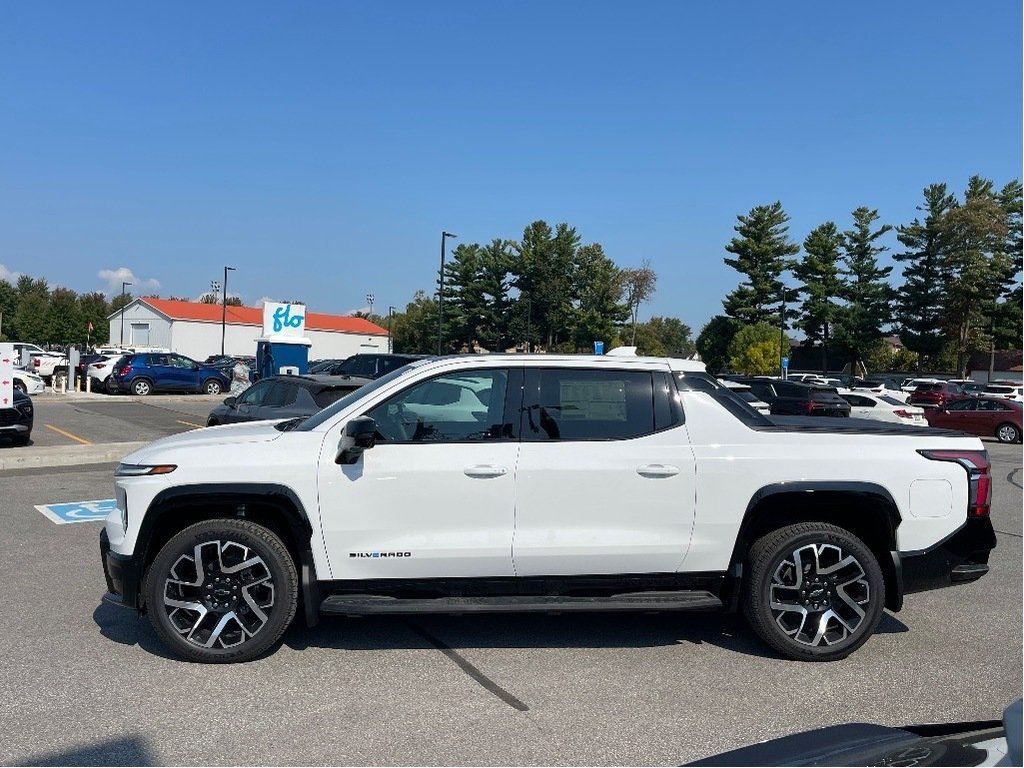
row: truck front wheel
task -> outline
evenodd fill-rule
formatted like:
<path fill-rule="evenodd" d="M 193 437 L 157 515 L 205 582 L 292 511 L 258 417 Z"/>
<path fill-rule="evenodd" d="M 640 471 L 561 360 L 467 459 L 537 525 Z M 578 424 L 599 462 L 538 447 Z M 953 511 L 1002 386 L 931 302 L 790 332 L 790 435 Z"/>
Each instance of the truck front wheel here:
<path fill-rule="evenodd" d="M 298 597 L 298 578 L 294 562 L 280 538 L 268 529 L 248 521 L 235 519 L 214 519 L 195 524 L 174 535 L 161 550 L 148 570 L 144 589 L 150 619 L 158 635 L 174 653 L 191 661 L 217 663 L 249 661 L 261 655 L 280 639 L 295 615 Z"/>
<path fill-rule="evenodd" d="M 771 531 L 753 544 L 748 555 L 748 574 L 743 591 L 744 613 L 752 628 L 767 644 L 786 657 L 797 660 L 830 661 L 844 658 L 862 645 L 875 631 L 880 621 L 885 597 L 884 577 L 876 557 L 862 541 L 845 529 L 825 523 L 799 523 Z"/>

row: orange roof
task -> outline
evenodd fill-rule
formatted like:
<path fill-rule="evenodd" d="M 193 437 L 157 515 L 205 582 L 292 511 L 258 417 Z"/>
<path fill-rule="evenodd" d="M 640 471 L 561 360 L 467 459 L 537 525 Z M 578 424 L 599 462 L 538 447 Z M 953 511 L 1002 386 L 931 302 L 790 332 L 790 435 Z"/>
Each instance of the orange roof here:
<path fill-rule="evenodd" d="M 207 304 L 145 297 L 138 300 L 171 319 L 218 323 L 222 322 L 222 306 L 218 304 Z M 348 316 L 331 315 L 306 311 L 306 330 L 331 331 L 370 335 L 387 335 L 387 330 L 363 318 Z M 258 307 L 245 307 L 228 305 L 226 309 L 226 323 L 236 325 L 248 325 L 262 327 L 263 319 L 263 309 Z"/>

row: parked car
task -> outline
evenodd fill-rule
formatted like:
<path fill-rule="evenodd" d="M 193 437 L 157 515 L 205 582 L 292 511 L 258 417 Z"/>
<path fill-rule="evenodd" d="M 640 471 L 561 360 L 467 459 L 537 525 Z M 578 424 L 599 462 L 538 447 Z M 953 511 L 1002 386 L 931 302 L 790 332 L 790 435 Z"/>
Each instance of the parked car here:
<path fill-rule="evenodd" d="M 746 402 L 753 408 L 764 415 L 770 414 L 770 405 L 754 395 L 749 385 L 730 380 L 721 380 L 720 378 L 721 383 L 740 398 Z"/>
<path fill-rule="evenodd" d="M 8 438 L 16 445 L 27 445 L 30 439 L 34 421 L 34 408 L 31 398 L 21 390 L 16 388 L 13 395 L 13 401 L 8 407 L 0 403 L 0 438 Z"/>
<path fill-rule="evenodd" d="M 145 396 L 157 391 L 202 393 L 216 396 L 230 387 L 230 379 L 221 370 L 202 365 L 188 357 L 172 353 L 136 353 L 125 356 L 118 361 L 109 377 L 108 390 L 117 393 L 128 393 Z"/>
<path fill-rule="evenodd" d="M 239 395 L 227 398 L 212 410 L 207 420 L 208 426 L 273 419 L 286 419 L 309 416 L 371 380 L 352 377 L 338 377 L 318 375 L 281 375 L 263 379 L 251 386 Z"/>
<path fill-rule="evenodd" d="M 107 390 L 111 374 L 120 361 L 127 356 L 119 353 L 109 353 L 101 356 L 89 364 L 86 370 L 86 376 L 90 381 L 90 389 L 93 391 L 102 391 Z"/>
<path fill-rule="evenodd" d="M 907 378 L 901 384 L 901 390 L 910 395 L 920 386 L 926 384 L 931 384 L 942 383 L 943 379 L 931 378 Z"/>
<path fill-rule="evenodd" d="M 948 404 L 969 397 L 958 384 L 945 381 L 921 384 L 912 392 L 908 400 L 908 404 L 922 406 L 926 408 L 943 407 Z"/>
<path fill-rule="evenodd" d="M 955 401 L 941 407 L 926 409 L 925 416 L 931 426 L 953 429 L 981 436 L 996 436 L 1000 442 L 1009 443 L 1021 442 L 1022 430 L 1022 404 L 1014 401 L 998 397 L 979 396 Z"/>
<path fill-rule="evenodd" d="M 736 380 L 751 387 L 753 394 L 770 405 L 772 415 L 798 415 L 848 417 L 850 413 L 850 405 L 839 396 L 835 388 L 792 381 L 761 378 L 747 378 Z"/>
<path fill-rule="evenodd" d="M 17 390 L 29 395 L 35 395 L 44 392 L 46 385 L 42 378 L 34 373 L 23 368 L 13 368 L 13 387 Z"/>
<path fill-rule="evenodd" d="M 960 386 L 968 396 L 976 396 L 984 393 L 985 390 L 988 385 L 983 382 L 976 382 L 972 381 L 970 382 L 962 383 Z"/>
<path fill-rule="evenodd" d="M 330 366 L 318 370 L 318 373 L 333 375 L 343 375 L 375 379 L 397 368 L 419 359 L 427 357 L 423 355 L 360 353 L 346 359 L 335 365 Z"/>
<path fill-rule="evenodd" d="M 912 725 L 897 728 L 860 722 L 840 724 L 792 734 L 716 754 L 687 764 L 689 766 L 931 766 L 1022 766 L 1022 702 L 1019 698 L 1004 711 L 1002 720 Z"/>
<path fill-rule="evenodd" d="M 866 391 L 842 389 L 837 393 L 850 404 L 851 408 L 850 416 L 854 418 L 863 418 L 915 426 L 927 427 L 928 423 L 925 417 L 923 408 L 911 406 L 900 400 L 887 394 L 876 394 Z"/>
<path fill-rule="evenodd" d="M 343 363 L 348 358 L 337 358 L 333 359 L 320 359 L 309 362 L 308 373 L 329 373 L 329 370 Z"/>
<path fill-rule="evenodd" d="M 115 471 L 116 501 L 99 536 L 107 599 L 147 613 L 157 636 L 175 655 L 200 663 L 254 660 L 276 644 L 296 616 L 314 626 L 321 612 L 348 615 L 426 613 L 740 609 L 763 642 L 787 658 L 811 662 L 842 659 L 871 639 L 886 609 L 899 611 L 907 594 L 983 579 L 996 540 L 990 513 L 991 465 L 980 439 L 942 430 L 912 430 L 848 419 L 767 419 L 745 405 L 705 372 L 703 364 L 689 360 L 561 355 L 463 355 L 420 360 L 369 383 L 305 420 L 228 425 L 165 437 L 126 456 Z"/>
<path fill-rule="evenodd" d="M 1024 402 L 1024 388 L 1020 385 L 1013 385 L 992 383 L 985 386 L 982 393 L 986 396 L 997 397 L 1001 397 L 1018 402 Z"/>

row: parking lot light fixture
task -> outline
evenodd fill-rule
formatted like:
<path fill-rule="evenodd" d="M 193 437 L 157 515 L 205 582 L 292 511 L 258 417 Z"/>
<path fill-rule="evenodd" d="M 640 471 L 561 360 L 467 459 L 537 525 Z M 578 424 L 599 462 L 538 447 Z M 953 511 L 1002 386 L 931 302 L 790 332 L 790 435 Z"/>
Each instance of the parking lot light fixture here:
<path fill-rule="evenodd" d="M 223 291 L 222 298 L 222 336 L 221 355 L 225 355 L 226 314 L 226 308 L 227 280 L 229 271 L 235 271 L 235 268 L 229 266 L 225 266 L 224 269 Z"/>
<path fill-rule="evenodd" d="M 122 282 L 122 292 L 121 296 L 122 300 L 121 305 L 120 340 L 120 347 L 124 348 L 124 321 L 125 299 L 125 288 L 134 284 L 131 282 Z"/>
<path fill-rule="evenodd" d="M 444 291 L 444 276 L 443 272 L 445 263 L 445 255 L 446 257 L 445 244 L 447 238 L 455 238 L 458 236 L 446 231 L 442 231 L 438 297 L 438 310 L 439 314 L 438 327 L 438 349 L 437 353 L 440 357 L 443 349 L 442 345 L 443 339 L 443 313 Z"/>

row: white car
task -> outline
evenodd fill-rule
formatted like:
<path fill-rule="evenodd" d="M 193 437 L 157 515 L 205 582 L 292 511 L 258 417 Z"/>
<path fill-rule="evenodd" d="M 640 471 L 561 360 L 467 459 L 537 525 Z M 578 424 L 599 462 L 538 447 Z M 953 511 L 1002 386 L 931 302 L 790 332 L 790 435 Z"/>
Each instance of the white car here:
<path fill-rule="evenodd" d="M 848 418 L 769 419 L 741 403 L 697 362 L 680 359 L 553 355 L 451 355 L 419 360 L 379 377 L 310 417 L 210 427 L 165 438 L 127 455 L 115 471 L 115 502 L 99 536 L 108 599 L 147 614 L 158 636 L 175 655 L 199 662 L 249 661 L 275 646 L 298 613 L 312 627 L 323 613 L 354 615 L 429 613 L 738 610 L 767 645 L 791 660 L 824 661 L 844 658 L 870 639 L 886 609 L 899 611 L 906 594 L 981 579 L 996 541 L 989 513 L 992 474 L 981 439 L 943 430 L 910 430 Z M 948 611 L 944 618 L 950 635 L 962 632 L 960 612 Z"/>
<path fill-rule="evenodd" d="M 863 418 L 922 427 L 929 426 L 924 414 L 923 408 L 908 405 L 896 397 L 886 394 L 878 394 L 861 390 L 839 389 L 837 393 L 851 405 L 850 417 L 855 418 Z"/>
<path fill-rule="evenodd" d="M 764 415 L 770 415 L 770 405 L 756 397 L 748 385 L 729 380 L 719 380 L 721 384 L 726 387 L 760 413 Z"/>
<path fill-rule="evenodd" d="M 115 365 L 124 355 L 119 352 L 104 353 L 103 358 L 87 365 L 86 375 L 92 381 L 91 388 L 94 391 L 102 391 L 105 387 L 108 379 L 114 369 Z"/>
<path fill-rule="evenodd" d="M 981 394 L 985 396 L 1001 397 L 1018 402 L 1024 402 L 1024 387 L 1017 385 L 990 384 L 986 386 Z"/>
<path fill-rule="evenodd" d="M 22 368 L 15 368 L 13 372 L 13 387 L 29 395 L 36 395 L 45 391 L 46 385 L 42 378 L 34 373 Z"/>

